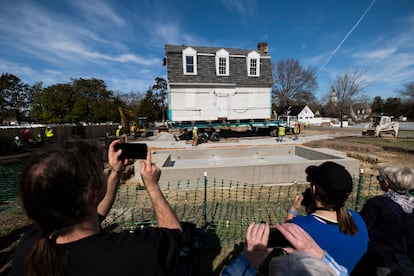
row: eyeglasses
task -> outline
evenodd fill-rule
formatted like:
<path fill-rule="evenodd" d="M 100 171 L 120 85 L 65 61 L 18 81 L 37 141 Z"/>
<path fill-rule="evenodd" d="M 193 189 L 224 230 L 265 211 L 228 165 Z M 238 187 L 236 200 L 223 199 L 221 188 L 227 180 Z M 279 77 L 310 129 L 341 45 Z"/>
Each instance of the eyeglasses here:
<path fill-rule="evenodd" d="M 384 182 L 384 179 L 379 175 L 377 176 L 376 177 L 378 182 Z"/>

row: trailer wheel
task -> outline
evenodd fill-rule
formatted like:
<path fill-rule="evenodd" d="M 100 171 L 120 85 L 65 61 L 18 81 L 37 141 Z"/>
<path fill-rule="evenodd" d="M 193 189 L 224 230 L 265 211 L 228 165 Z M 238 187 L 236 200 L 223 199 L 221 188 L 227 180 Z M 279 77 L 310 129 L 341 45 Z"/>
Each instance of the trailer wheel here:
<path fill-rule="evenodd" d="M 214 142 L 216 142 L 220 141 L 220 137 L 219 133 L 215 132 L 211 134 L 210 140 Z"/>
<path fill-rule="evenodd" d="M 199 139 L 199 143 L 204 143 L 208 142 L 208 136 L 204 133 L 203 133 L 199 136 L 198 141 Z"/>

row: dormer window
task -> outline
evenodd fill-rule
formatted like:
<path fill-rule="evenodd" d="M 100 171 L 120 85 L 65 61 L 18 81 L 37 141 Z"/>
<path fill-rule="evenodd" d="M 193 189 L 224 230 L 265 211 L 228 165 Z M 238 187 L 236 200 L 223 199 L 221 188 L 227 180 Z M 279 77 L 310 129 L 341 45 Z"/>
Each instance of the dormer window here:
<path fill-rule="evenodd" d="M 196 50 L 190 47 L 188 47 L 182 51 L 183 61 L 183 71 L 184 75 L 197 75 L 197 54 Z"/>
<path fill-rule="evenodd" d="M 229 54 L 226 50 L 222 49 L 216 52 L 216 75 L 221 76 L 228 76 L 229 74 Z"/>
<path fill-rule="evenodd" d="M 247 72 L 248 76 L 256 76 L 256 77 L 260 76 L 260 54 L 254 51 L 253 51 L 249 53 L 247 57 Z"/>

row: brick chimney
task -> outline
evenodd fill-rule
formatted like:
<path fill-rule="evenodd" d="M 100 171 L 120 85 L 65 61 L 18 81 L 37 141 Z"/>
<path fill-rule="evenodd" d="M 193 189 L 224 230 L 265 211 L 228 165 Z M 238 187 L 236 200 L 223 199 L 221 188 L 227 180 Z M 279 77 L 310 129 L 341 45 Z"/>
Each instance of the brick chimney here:
<path fill-rule="evenodd" d="M 268 51 L 268 43 L 266 42 L 259 42 L 257 46 L 257 49 L 259 52 L 266 53 L 267 55 Z"/>

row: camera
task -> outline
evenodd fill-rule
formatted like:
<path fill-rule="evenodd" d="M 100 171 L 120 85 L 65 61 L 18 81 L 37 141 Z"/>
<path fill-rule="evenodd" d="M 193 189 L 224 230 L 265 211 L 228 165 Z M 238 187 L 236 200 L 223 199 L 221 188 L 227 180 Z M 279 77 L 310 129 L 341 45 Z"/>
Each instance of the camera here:
<path fill-rule="evenodd" d="M 301 205 L 305 206 L 309 206 L 313 203 L 313 199 L 310 188 L 308 188 L 301 194 L 303 195 L 303 199 L 301 203 Z"/>
<path fill-rule="evenodd" d="M 277 248 L 288 247 L 292 247 L 291 243 L 290 243 L 280 231 L 274 228 L 270 229 L 269 238 L 267 246 L 269 248 Z"/>
<path fill-rule="evenodd" d="M 308 188 L 301 194 L 303 195 L 303 199 L 301 203 L 301 205 L 305 207 L 305 210 L 307 214 L 313 213 L 316 209 L 316 205 L 315 204 L 314 199 L 311 193 L 311 190 L 312 189 Z"/>
<path fill-rule="evenodd" d="M 122 143 L 122 142 L 115 145 L 115 149 L 117 150 L 121 149 L 122 151 L 120 158 L 121 159 L 146 159 L 147 155 L 147 150 L 148 152 L 147 145 L 144 143 Z"/>

